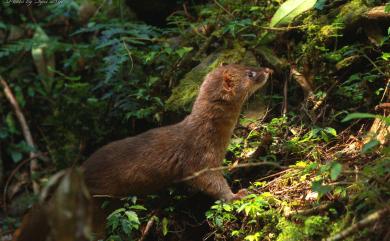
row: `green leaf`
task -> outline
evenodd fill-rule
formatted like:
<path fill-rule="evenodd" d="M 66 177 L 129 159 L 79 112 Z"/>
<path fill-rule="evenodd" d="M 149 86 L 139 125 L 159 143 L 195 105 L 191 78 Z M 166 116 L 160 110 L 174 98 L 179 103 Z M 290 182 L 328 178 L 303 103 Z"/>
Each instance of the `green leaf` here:
<path fill-rule="evenodd" d="M 169 230 L 168 229 L 168 220 L 165 216 L 162 221 L 162 227 L 163 235 L 165 236 L 167 235 Z"/>
<path fill-rule="evenodd" d="M 14 151 L 11 151 L 11 157 L 14 162 L 19 162 L 22 158 L 22 153 Z"/>
<path fill-rule="evenodd" d="M 179 56 L 181 58 L 186 54 L 192 51 L 194 49 L 191 47 L 183 47 L 177 50 L 176 51 L 176 52 Z"/>
<path fill-rule="evenodd" d="M 284 25 L 291 23 L 295 17 L 296 17 L 302 13 L 312 8 L 313 8 L 317 1 L 318 0 L 286 0 L 288 1 L 284 2 L 276 12 L 272 18 L 270 23 L 270 27 L 272 27 Z"/>
<path fill-rule="evenodd" d="M 120 208 L 118 209 L 117 209 L 110 214 L 107 218 L 108 219 L 109 219 L 115 215 L 121 212 L 122 212 L 126 210 L 124 208 Z"/>
<path fill-rule="evenodd" d="M 107 224 L 110 226 L 112 230 L 115 230 L 119 225 L 119 218 L 115 216 L 111 216 L 113 217 L 109 217 L 111 218 L 109 219 Z"/>
<path fill-rule="evenodd" d="M 137 214 L 133 211 L 125 211 L 126 217 L 127 215 L 128 221 L 132 224 L 136 224 L 134 225 L 140 224 L 140 222 Z"/>
<path fill-rule="evenodd" d="M 386 13 L 390 13 L 390 3 L 387 3 L 385 7 L 385 11 Z"/>
<path fill-rule="evenodd" d="M 327 134 L 323 131 L 320 131 L 321 137 L 325 142 L 329 142 L 329 138 Z"/>
<path fill-rule="evenodd" d="M 253 6 L 251 7 L 250 7 L 249 11 L 257 11 L 262 9 L 258 6 Z"/>
<path fill-rule="evenodd" d="M 249 241 L 259 241 L 260 239 L 261 233 L 259 232 L 256 233 L 251 235 L 247 235 L 244 239 L 244 240 Z"/>
<path fill-rule="evenodd" d="M 319 10 L 323 10 L 323 9 L 325 5 L 327 0 L 318 0 L 314 7 L 314 8 Z"/>
<path fill-rule="evenodd" d="M 7 25 L 3 22 L 0 22 L 0 29 L 6 30 L 7 29 Z"/>
<path fill-rule="evenodd" d="M 325 130 L 326 133 L 330 134 L 335 137 L 337 137 L 337 132 L 334 128 L 328 127 L 326 127 Z"/>
<path fill-rule="evenodd" d="M 144 211 L 147 210 L 144 206 L 140 205 L 133 205 L 129 208 L 136 210 L 140 210 Z"/>
<path fill-rule="evenodd" d="M 341 122 L 345 122 L 355 119 L 372 118 L 376 118 L 377 116 L 373 114 L 367 113 L 350 113 L 352 114 L 348 114 Z"/>
<path fill-rule="evenodd" d="M 107 241 L 122 241 L 121 237 L 118 235 L 110 235 L 107 239 Z"/>
<path fill-rule="evenodd" d="M 123 232 L 127 235 L 130 235 L 132 229 L 132 225 L 131 224 L 128 220 L 124 219 L 122 219 L 120 223 L 121 223 L 121 227 Z"/>
<path fill-rule="evenodd" d="M 342 170 L 342 165 L 340 163 L 334 162 L 336 163 L 333 163 L 331 168 L 330 173 L 331 180 L 335 181 L 338 177 L 340 174 Z"/>
<path fill-rule="evenodd" d="M 33 39 L 34 39 L 34 44 L 31 50 L 32 57 L 35 65 L 40 76 L 46 78 L 53 77 L 53 72 L 49 71 L 49 68 L 55 69 L 55 61 L 54 54 L 49 50 L 51 45 L 51 40 L 42 28 L 38 26 L 35 31 Z M 49 83 L 43 82 L 48 90 L 52 88 Z"/>
<path fill-rule="evenodd" d="M 376 140 L 371 140 L 362 147 L 362 151 L 360 151 L 364 154 L 369 152 L 373 150 L 373 148 L 374 148 L 380 144 L 380 142 L 379 141 L 375 139 Z"/>
<path fill-rule="evenodd" d="M 223 204 L 223 209 L 228 212 L 231 212 L 233 209 L 231 205 L 227 204 Z"/>
<path fill-rule="evenodd" d="M 8 137 L 8 131 L 7 133 L 6 129 L 0 129 L 0 140 L 2 139 L 6 139 L 4 138 Z"/>
<path fill-rule="evenodd" d="M 6 117 L 5 121 L 8 129 L 10 133 L 16 133 L 17 131 L 16 125 L 14 121 L 14 119 L 11 112 L 9 112 Z"/>
<path fill-rule="evenodd" d="M 383 51 L 381 58 L 384 60 L 388 61 L 390 58 L 390 53 L 384 52 Z"/>
<path fill-rule="evenodd" d="M 319 181 L 316 181 L 312 182 L 312 190 L 316 192 L 321 196 L 322 196 L 331 191 L 333 189 L 329 186 L 322 185 L 322 180 Z"/>

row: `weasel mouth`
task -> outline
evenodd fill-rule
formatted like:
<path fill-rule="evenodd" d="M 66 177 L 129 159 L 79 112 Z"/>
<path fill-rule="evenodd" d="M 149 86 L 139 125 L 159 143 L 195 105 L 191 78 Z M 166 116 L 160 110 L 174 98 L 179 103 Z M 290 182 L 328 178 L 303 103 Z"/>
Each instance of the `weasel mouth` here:
<path fill-rule="evenodd" d="M 268 68 L 260 68 L 262 69 L 258 72 L 260 72 L 259 77 L 257 80 L 257 81 L 262 82 L 264 81 L 265 82 L 268 80 L 273 73 L 274 71 L 272 69 Z"/>

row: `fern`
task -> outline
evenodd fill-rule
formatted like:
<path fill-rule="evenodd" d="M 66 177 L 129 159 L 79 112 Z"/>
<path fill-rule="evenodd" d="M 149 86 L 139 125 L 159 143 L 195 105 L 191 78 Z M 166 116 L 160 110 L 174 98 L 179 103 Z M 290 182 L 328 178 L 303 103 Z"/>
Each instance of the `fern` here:
<path fill-rule="evenodd" d="M 32 48 L 34 44 L 34 40 L 32 39 L 25 39 L 21 40 L 7 44 L 4 46 L 0 48 L 0 58 L 8 57 L 8 56 L 24 51 L 30 51 Z"/>
<path fill-rule="evenodd" d="M 50 13 L 46 19 L 49 22 L 59 17 L 65 17 L 69 18 L 74 19 L 78 18 L 78 13 L 80 6 L 76 1 L 72 0 L 67 0 L 69 1 L 62 1 L 61 4 L 48 4 L 47 7 Z"/>
<path fill-rule="evenodd" d="M 108 82 L 114 77 L 121 67 L 129 58 L 125 52 L 123 45 L 119 42 L 115 41 L 116 43 L 112 46 L 111 50 L 111 54 L 103 58 L 104 62 L 104 66 L 101 70 L 105 75 L 105 80 L 106 84 Z"/>

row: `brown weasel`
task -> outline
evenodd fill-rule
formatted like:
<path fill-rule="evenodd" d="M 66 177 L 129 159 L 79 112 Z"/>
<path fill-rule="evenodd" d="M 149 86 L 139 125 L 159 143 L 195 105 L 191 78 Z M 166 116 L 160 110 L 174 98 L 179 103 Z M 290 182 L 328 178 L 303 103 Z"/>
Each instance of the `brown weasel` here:
<path fill-rule="evenodd" d="M 233 64 L 219 67 L 207 75 L 200 89 L 199 94 L 193 106 L 192 112 L 180 123 L 150 130 L 139 135 L 112 142 L 95 152 L 83 165 L 85 172 L 85 181 L 92 195 L 123 196 L 131 194 L 135 195 L 153 193 L 175 182 L 192 175 L 203 169 L 221 166 L 235 125 L 238 119 L 242 105 L 248 96 L 264 85 L 272 72 L 269 68 L 253 68 Z M 190 185 L 215 198 L 227 201 L 240 198 L 244 192 L 233 193 L 221 172 L 206 172 L 186 182 Z"/>
<path fill-rule="evenodd" d="M 153 129 L 139 135 L 110 143 L 97 151 L 83 164 L 85 181 L 89 190 L 92 195 L 122 196 L 152 193 L 161 189 L 174 182 L 182 180 L 203 169 L 221 166 L 234 127 L 240 114 L 240 110 L 246 98 L 265 84 L 272 70 L 265 68 L 252 68 L 239 65 L 228 65 L 219 67 L 207 75 L 201 87 L 191 113 L 181 122 L 174 125 Z M 39 205 L 31 210 L 24 218 L 22 226 L 15 234 L 13 241 L 45 241 L 49 233 L 50 227 L 48 220 L 47 206 L 53 205 L 50 199 L 44 206 Z M 243 191 L 233 194 L 221 172 L 207 172 L 187 181 L 188 184 L 206 193 L 215 198 L 227 201 L 240 198 L 244 195 Z M 107 212 L 100 209 L 100 200 L 94 200 L 94 228 L 95 235 L 104 237 L 104 228 Z"/>

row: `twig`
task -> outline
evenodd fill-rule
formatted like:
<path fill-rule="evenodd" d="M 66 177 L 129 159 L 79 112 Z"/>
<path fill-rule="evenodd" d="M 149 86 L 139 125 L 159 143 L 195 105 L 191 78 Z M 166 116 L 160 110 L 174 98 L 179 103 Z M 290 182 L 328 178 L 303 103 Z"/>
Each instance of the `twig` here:
<path fill-rule="evenodd" d="M 229 15 L 232 17 L 234 17 L 234 15 L 230 12 L 216 0 L 214 0 L 214 3 L 227 13 Z"/>
<path fill-rule="evenodd" d="M 290 217 L 294 215 L 310 215 L 316 213 L 318 213 L 331 207 L 334 203 L 332 202 L 328 202 L 315 207 L 309 209 L 297 210 L 293 210 L 285 211 L 284 214 L 285 217 Z"/>
<path fill-rule="evenodd" d="M 107 198 L 118 199 L 125 198 L 125 196 L 114 196 L 106 194 L 95 194 L 97 195 L 92 195 L 93 198 Z"/>
<path fill-rule="evenodd" d="M 379 6 L 372 8 L 365 13 L 364 12 L 363 17 L 370 19 L 374 19 L 385 18 L 389 19 L 390 17 L 390 13 L 386 12 L 385 11 L 385 6 Z"/>
<path fill-rule="evenodd" d="M 377 64 L 364 53 L 362 51 L 362 56 L 368 60 L 378 72 L 384 76 L 389 76 L 381 70 Z"/>
<path fill-rule="evenodd" d="M 191 21 L 195 21 L 195 18 L 188 12 L 187 5 L 188 4 L 184 3 L 182 5 L 184 12 L 185 16 Z"/>
<path fill-rule="evenodd" d="M 272 177 L 278 176 L 287 172 L 291 170 L 292 169 L 287 169 L 282 171 L 266 176 L 261 178 L 256 181 L 259 182 L 260 182 L 260 181 L 268 179 Z"/>
<path fill-rule="evenodd" d="M 270 132 L 266 132 L 263 136 L 261 142 L 252 155 L 248 158 L 246 158 L 248 162 L 249 161 L 254 160 L 261 156 L 267 155 L 266 154 L 273 141 L 273 138 L 271 133 Z"/>
<path fill-rule="evenodd" d="M 288 83 L 289 79 L 291 79 L 292 74 L 289 74 L 291 75 L 287 78 L 285 78 L 283 89 L 283 104 L 282 115 L 285 117 L 288 111 Z"/>
<path fill-rule="evenodd" d="M 376 107 L 375 105 L 375 110 L 377 111 L 381 109 L 390 109 L 390 103 L 382 103 L 378 104 Z"/>
<path fill-rule="evenodd" d="M 288 168 L 287 167 L 281 166 L 279 164 L 272 162 L 257 162 L 253 163 L 247 163 L 239 164 L 232 166 L 223 166 L 212 168 L 205 168 L 199 171 L 194 173 L 190 176 L 184 178 L 176 182 L 182 182 L 186 181 L 191 180 L 199 176 L 208 172 L 215 172 L 225 170 L 231 170 L 237 168 L 251 167 L 267 165 L 273 166 L 277 168 L 284 169 Z"/>
<path fill-rule="evenodd" d="M 321 108 L 321 106 L 329 96 L 333 90 L 339 83 L 339 82 L 337 79 L 328 89 L 326 92 L 324 97 L 317 101 L 312 109 L 312 111 L 316 111 L 320 106 Z"/>
<path fill-rule="evenodd" d="M 104 6 L 107 1 L 108 0 L 106 0 L 102 1 L 102 2 L 95 12 L 93 16 L 94 17 L 96 17 L 99 12 L 103 6 Z"/>
<path fill-rule="evenodd" d="M 155 222 L 156 218 L 157 217 L 153 215 L 148 221 L 143 232 L 142 231 L 142 235 L 138 241 L 144 241 L 149 233 Z"/>
<path fill-rule="evenodd" d="M 280 27 L 271 27 L 259 26 L 259 28 L 267 30 L 276 31 L 287 31 L 296 29 L 300 29 L 309 26 L 307 25 L 298 25 L 300 26 L 296 26 Z"/>
<path fill-rule="evenodd" d="M 326 239 L 326 241 L 332 241 L 345 240 L 345 238 L 349 236 L 355 232 L 372 224 L 382 219 L 387 216 L 390 212 L 390 208 L 389 206 L 385 208 L 377 211 L 369 215 L 363 219 L 356 223 L 339 233 L 331 237 Z"/>
<path fill-rule="evenodd" d="M 12 179 L 21 167 L 25 165 L 25 164 L 42 156 L 43 156 L 43 154 L 39 154 L 32 157 L 31 157 L 20 162 L 12 171 L 8 178 L 5 184 L 3 192 L 3 209 L 6 214 L 7 212 L 7 195 L 8 187 Z"/>
<path fill-rule="evenodd" d="M 3 87 L 3 91 L 4 91 L 6 97 L 10 103 L 21 126 L 22 130 L 22 132 L 27 143 L 30 147 L 35 148 L 35 145 L 29 128 L 26 120 L 19 105 L 19 104 L 13 94 L 11 89 L 8 84 L 1 75 L 0 78 L 0 82 Z M 31 151 L 30 154 L 31 161 L 30 166 L 30 174 L 32 178 L 38 169 L 38 163 L 35 157 L 36 157 L 37 153 L 35 151 Z M 33 189 L 34 193 L 37 194 L 39 193 L 39 186 L 37 182 L 33 180 L 32 179 Z"/>
<path fill-rule="evenodd" d="M 295 66 L 292 66 L 291 69 L 291 75 L 298 83 L 302 88 L 304 91 L 306 97 L 310 96 L 313 92 L 313 89 L 312 84 L 303 74 L 299 72 Z"/>
<path fill-rule="evenodd" d="M 131 52 L 128 48 L 128 47 L 124 40 L 122 38 L 123 45 L 125 48 L 131 61 L 131 68 L 129 72 L 130 73 L 131 73 L 134 67 L 134 62 L 132 57 Z"/>
<path fill-rule="evenodd" d="M 216 37 L 213 35 L 212 35 L 206 39 L 200 47 L 196 54 L 194 55 L 193 59 L 197 60 L 200 59 L 201 55 L 207 50 Z"/>
<path fill-rule="evenodd" d="M 387 94 L 387 92 L 389 92 L 390 81 L 390 77 L 387 81 L 386 86 L 380 101 L 382 102 L 386 96 Z M 390 96 L 390 92 L 389 95 L 387 96 Z"/>

